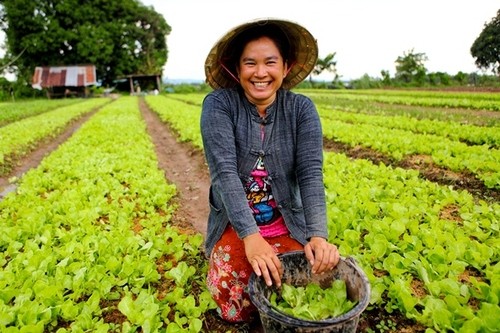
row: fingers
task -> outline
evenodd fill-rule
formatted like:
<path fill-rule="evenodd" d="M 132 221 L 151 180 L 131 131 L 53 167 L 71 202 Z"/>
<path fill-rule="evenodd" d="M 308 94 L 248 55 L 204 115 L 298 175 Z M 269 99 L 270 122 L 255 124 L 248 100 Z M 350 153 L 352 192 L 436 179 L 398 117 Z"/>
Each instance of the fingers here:
<path fill-rule="evenodd" d="M 316 259 L 312 269 L 313 273 L 317 274 L 321 274 L 331 270 L 335 267 L 339 260 L 339 254 L 335 246 L 333 245 L 325 249 L 323 247 L 315 252 L 315 257 Z"/>
<path fill-rule="evenodd" d="M 252 265 L 253 270 L 258 277 L 262 276 L 262 270 L 261 272 L 258 260 L 254 259 L 250 261 L 251 267 Z"/>
<path fill-rule="evenodd" d="M 255 257 L 249 261 L 253 269 L 257 276 L 262 276 L 265 281 L 267 286 L 272 286 L 274 280 L 277 287 L 281 287 L 281 278 L 283 273 L 283 269 L 280 261 L 275 254 L 272 256 L 263 256 Z"/>
<path fill-rule="evenodd" d="M 340 255 L 336 246 L 327 242 L 327 241 L 323 239 L 320 241 L 312 240 L 304 247 L 304 251 L 307 258 L 312 266 L 312 272 L 315 274 L 321 274 L 331 270 L 336 266 L 340 259 Z"/>
<path fill-rule="evenodd" d="M 283 269 L 281 263 L 274 250 L 260 234 L 256 233 L 248 236 L 244 238 L 245 250 L 246 256 L 256 275 L 263 277 L 267 285 L 271 286 L 274 281 L 278 287 L 281 286 L 281 277 L 283 273 Z"/>

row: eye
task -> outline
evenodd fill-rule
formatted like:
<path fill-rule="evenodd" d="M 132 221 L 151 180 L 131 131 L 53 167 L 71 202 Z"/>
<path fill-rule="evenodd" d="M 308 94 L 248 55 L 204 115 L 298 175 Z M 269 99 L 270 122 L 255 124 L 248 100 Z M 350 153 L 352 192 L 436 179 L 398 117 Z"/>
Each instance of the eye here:
<path fill-rule="evenodd" d="M 273 56 L 266 58 L 266 61 L 265 62 L 267 66 L 274 66 L 278 64 L 279 59 L 277 57 Z"/>

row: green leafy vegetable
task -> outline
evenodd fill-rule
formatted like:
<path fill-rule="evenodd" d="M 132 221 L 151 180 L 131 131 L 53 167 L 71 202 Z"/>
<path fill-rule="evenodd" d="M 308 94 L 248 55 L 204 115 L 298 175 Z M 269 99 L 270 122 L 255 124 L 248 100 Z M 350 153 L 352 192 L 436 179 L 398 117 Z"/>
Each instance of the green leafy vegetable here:
<path fill-rule="evenodd" d="M 334 280 L 330 287 L 323 289 L 317 284 L 311 283 L 302 288 L 302 286 L 296 287 L 289 284 L 282 284 L 281 293 L 273 292 L 270 297 L 270 302 L 273 307 L 291 316 L 302 319 L 309 320 L 324 320 L 330 318 L 337 317 L 350 311 L 357 303 L 357 301 L 352 301 L 347 298 L 346 285 L 344 280 Z"/>

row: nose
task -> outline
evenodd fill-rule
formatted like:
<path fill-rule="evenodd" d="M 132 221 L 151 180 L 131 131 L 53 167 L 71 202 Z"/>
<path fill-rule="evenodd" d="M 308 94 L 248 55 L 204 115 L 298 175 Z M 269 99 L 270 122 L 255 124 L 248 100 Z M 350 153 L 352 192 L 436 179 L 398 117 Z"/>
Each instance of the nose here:
<path fill-rule="evenodd" d="M 258 64 L 255 68 L 255 69 L 254 75 L 257 77 L 265 77 L 267 74 L 267 68 L 265 64 Z"/>

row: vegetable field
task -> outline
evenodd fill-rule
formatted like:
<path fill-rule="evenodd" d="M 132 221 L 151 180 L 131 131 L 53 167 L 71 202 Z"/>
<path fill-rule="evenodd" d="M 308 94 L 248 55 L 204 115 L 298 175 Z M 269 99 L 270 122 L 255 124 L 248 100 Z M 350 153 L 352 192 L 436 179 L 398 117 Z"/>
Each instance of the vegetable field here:
<path fill-rule="evenodd" d="M 182 213 L 200 194 L 194 185 L 187 188 L 168 175 L 175 174 L 201 181 L 199 160 L 203 150 L 199 128 L 202 94 L 172 94 L 144 97 L 127 96 L 116 99 L 91 99 L 64 103 L 55 101 L 21 102 L 0 105 L 0 332 L 252 332 L 247 325 L 227 325 L 214 318 L 214 305 L 205 287 L 206 262 L 202 248 L 204 230 L 199 221 L 190 221 L 191 215 Z M 316 102 L 323 124 L 325 160 L 324 170 L 330 238 L 339 248 L 342 256 L 353 256 L 369 278 L 372 290 L 370 305 L 360 319 L 358 332 L 498 332 L 500 328 L 500 230 L 500 94 L 463 92 L 302 90 Z M 181 156 L 170 156 L 157 147 L 157 140 L 144 118 L 148 112 L 154 115 L 164 130 L 174 133 L 178 142 L 193 158 L 183 170 L 176 170 L 173 165 Z M 15 171 L 47 142 L 56 140 L 65 129 L 76 124 L 74 133 L 24 174 Z"/>

